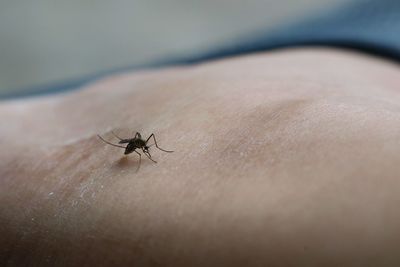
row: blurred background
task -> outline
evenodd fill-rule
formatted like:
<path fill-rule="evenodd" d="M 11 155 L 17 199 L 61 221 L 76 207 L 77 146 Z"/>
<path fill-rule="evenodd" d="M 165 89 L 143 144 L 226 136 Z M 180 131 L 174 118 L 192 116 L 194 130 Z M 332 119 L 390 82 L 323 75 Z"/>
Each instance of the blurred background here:
<path fill-rule="evenodd" d="M 295 21 L 311 12 L 321 12 L 334 6 L 343 4 L 352 0 L 169 0 L 116 0 L 112 1 L 100 0 L 76 0 L 62 1 L 40 0 L 0 0 L 0 96 L 37 90 L 38 86 L 70 80 L 116 68 L 145 64 L 160 60 L 197 54 L 225 43 L 232 42 L 248 33 L 271 29 L 280 25 Z"/>

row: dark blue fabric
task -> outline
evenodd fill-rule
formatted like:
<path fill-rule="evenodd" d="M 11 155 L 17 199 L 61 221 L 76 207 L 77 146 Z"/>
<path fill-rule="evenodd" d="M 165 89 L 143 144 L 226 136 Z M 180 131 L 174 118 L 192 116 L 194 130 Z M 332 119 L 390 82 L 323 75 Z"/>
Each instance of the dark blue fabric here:
<path fill-rule="evenodd" d="M 260 51 L 289 47 L 316 45 L 330 46 L 351 48 L 389 58 L 400 62 L 400 0 L 357 0 L 349 4 L 323 14 L 315 14 L 292 24 L 272 31 L 260 32 L 245 36 L 235 43 L 220 47 L 200 55 L 182 59 L 170 60 L 144 66 L 133 66 L 106 72 L 57 85 L 37 87 L 35 94 L 53 93 L 76 89 L 91 81 L 104 75 L 137 68 L 160 67 L 168 65 L 197 63 L 203 61 Z M 18 97 L 18 95 L 3 95 L 2 98 Z M 19 95 L 26 96 L 29 94 Z"/>
<path fill-rule="evenodd" d="M 317 14 L 301 22 L 271 31 L 267 32 L 259 32 L 234 45 L 224 47 L 197 58 L 190 59 L 186 62 L 196 62 L 241 54 L 286 47 L 317 45 L 343 47 L 351 48 L 382 56 L 395 60 L 400 61 L 400 0 L 360 0 L 323 14 Z"/>

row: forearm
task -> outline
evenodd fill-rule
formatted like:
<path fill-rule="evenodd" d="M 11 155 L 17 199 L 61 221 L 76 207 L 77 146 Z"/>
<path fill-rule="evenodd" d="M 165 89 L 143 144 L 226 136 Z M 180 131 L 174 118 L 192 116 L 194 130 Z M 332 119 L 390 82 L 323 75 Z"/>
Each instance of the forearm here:
<path fill-rule="evenodd" d="M 399 167 L 400 113 L 398 87 L 400 80 L 397 66 L 369 57 L 331 50 L 300 50 L 256 55 L 221 61 L 193 67 L 124 75 L 108 78 L 79 91 L 67 95 L 18 103 L 5 103 L 0 108 L 2 150 L 0 160 L 1 235 L 7 237 L 0 242 L 3 252 L 0 260 L 10 264 L 27 262 L 39 265 L 109 265 L 122 264 L 183 266 L 260 265 L 342 265 L 346 263 L 369 263 L 374 260 L 400 261 L 395 252 L 400 242 L 392 237 L 398 234 L 399 217 L 396 210 L 400 194 L 398 177 Z M 155 132 L 160 146 L 176 151 L 170 154 L 151 148 L 156 164 L 144 158 L 137 173 L 138 156 L 134 154 L 124 157 L 123 150 L 103 143 L 95 135 L 99 134 L 113 142 L 112 130 L 125 137 L 130 137 L 135 130 L 147 136 Z"/>

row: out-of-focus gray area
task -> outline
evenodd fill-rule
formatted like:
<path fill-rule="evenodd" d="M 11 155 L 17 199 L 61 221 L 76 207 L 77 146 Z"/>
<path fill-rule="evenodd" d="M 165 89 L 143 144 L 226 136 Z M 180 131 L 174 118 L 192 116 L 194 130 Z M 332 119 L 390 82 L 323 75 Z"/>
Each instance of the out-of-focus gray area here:
<path fill-rule="evenodd" d="M 116 0 L 112 1 L 100 0 L 95 1 L 81 0 L 57 1 L 46 0 L 28 1 L 12 1 L 0 0 L 0 93 L 19 90 L 26 87 L 66 80 L 80 77 L 109 69 L 151 62 L 155 60 L 201 52 L 247 33 L 263 29 L 270 29 L 277 25 L 293 21 L 312 12 L 320 12 L 352 0 L 178 0 Z"/>

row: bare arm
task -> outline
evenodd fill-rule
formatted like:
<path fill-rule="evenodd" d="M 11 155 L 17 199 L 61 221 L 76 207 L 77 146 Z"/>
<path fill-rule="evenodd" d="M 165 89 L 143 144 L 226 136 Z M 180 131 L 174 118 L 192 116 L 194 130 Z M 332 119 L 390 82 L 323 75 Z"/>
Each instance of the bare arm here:
<path fill-rule="evenodd" d="M 80 91 L 54 97 L 1 103 L 0 108 L 0 237 L 0 265 L 19 266 L 95 266 L 133 265 L 138 266 L 311 266 L 398 265 L 400 184 L 400 72 L 397 65 L 363 55 L 334 50 L 313 48 L 252 55 L 194 66 L 139 73 L 129 73 L 104 79 Z M 159 146 L 176 152 L 167 154 L 153 148 L 152 155 L 158 164 L 143 158 L 140 171 L 136 172 L 139 157 L 135 154 L 125 157 L 122 149 L 107 145 L 97 138 L 98 133 L 108 140 L 116 140 L 111 131 L 124 138 L 132 137 L 132 132 L 138 131 L 146 137 L 155 132 Z"/>

